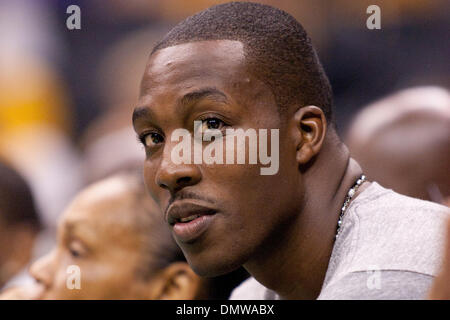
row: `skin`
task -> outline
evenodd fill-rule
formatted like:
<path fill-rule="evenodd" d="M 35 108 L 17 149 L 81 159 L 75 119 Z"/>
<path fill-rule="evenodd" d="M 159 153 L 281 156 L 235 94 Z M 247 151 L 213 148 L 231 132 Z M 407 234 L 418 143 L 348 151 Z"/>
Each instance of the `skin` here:
<path fill-rule="evenodd" d="M 446 231 L 447 235 L 444 249 L 444 258 L 441 266 L 441 270 L 439 274 L 434 282 L 429 294 L 429 299 L 436 300 L 450 300 L 450 285 L 449 287 L 450 279 L 450 219 L 448 219 L 447 224 Z M 445 204 L 450 207 L 450 198 L 447 198 Z"/>
<path fill-rule="evenodd" d="M 140 100 L 134 114 L 134 129 L 144 142 L 146 153 L 144 172 L 147 187 L 164 213 L 170 203 L 182 205 L 193 203 L 207 206 L 216 212 L 207 230 L 194 241 L 186 243 L 174 236 L 192 268 L 200 275 L 213 276 L 231 271 L 242 265 L 260 282 L 286 299 L 315 299 L 320 292 L 333 246 L 339 212 L 348 190 L 362 173 L 358 164 L 350 158 L 347 148 L 340 141 L 332 127 L 328 127 L 322 110 L 316 106 L 291 105 L 284 115 L 280 115 L 274 98 L 268 86 L 252 76 L 246 67 L 243 43 L 237 41 L 219 40 L 188 43 L 159 50 L 150 57 L 142 82 Z M 169 155 L 177 142 L 170 141 L 171 132 L 180 127 L 193 131 L 193 120 L 204 120 L 204 126 L 209 127 L 211 117 L 222 120 L 220 128 L 264 129 L 279 128 L 280 169 L 277 174 L 268 176 L 260 175 L 260 165 L 240 164 L 185 164 L 175 165 Z M 221 94 L 206 95 L 198 94 L 208 88 L 213 88 Z M 359 190 L 358 194 L 368 186 L 366 182 Z M 191 103 L 186 106 L 181 103 L 187 100 Z M 191 99 L 183 99 L 187 94 Z"/>
<path fill-rule="evenodd" d="M 400 91 L 366 107 L 355 119 L 349 129 L 346 140 L 352 155 L 361 165 L 368 177 L 393 190 L 409 196 L 442 203 L 446 197 L 450 195 L 450 95 L 447 90 L 436 87 L 420 87 Z"/>
<path fill-rule="evenodd" d="M 25 224 L 16 224 L 8 225 L 0 221 L 0 288 L 4 285 L 16 274 L 22 270 L 30 261 L 32 254 L 33 247 L 36 236 L 36 232 L 29 226 Z"/>
<path fill-rule="evenodd" d="M 39 284 L 24 296 L 30 299 L 192 299 L 198 289 L 199 278 L 190 269 L 186 263 L 174 263 L 161 270 L 155 269 L 150 277 L 144 277 L 138 272 L 147 270 L 146 264 L 152 264 L 144 254 L 148 250 L 147 243 L 152 240 L 152 231 L 144 210 L 139 210 L 136 205 L 145 205 L 136 201 L 136 196 L 131 185 L 120 177 L 116 177 L 104 180 L 86 189 L 74 199 L 64 213 L 59 225 L 57 245 L 49 254 L 35 262 L 29 271 Z M 66 282 L 68 278 L 67 268 L 71 265 L 78 265 L 81 271 L 81 289 L 67 289 Z M 23 288 L 4 293 L 6 297 L 24 298 Z M 150 210 L 157 210 L 153 201 L 146 202 Z"/>

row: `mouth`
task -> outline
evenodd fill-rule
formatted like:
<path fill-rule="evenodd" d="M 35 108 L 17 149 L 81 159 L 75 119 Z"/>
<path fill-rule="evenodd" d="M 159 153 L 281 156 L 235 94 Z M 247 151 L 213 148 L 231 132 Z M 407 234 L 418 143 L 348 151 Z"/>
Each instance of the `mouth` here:
<path fill-rule="evenodd" d="M 202 216 L 201 214 L 195 214 L 188 217 L 184 218 L 182 218 L 177 220 L 176 223 L 187 223 L 196 219 Z"/>
<path fill-rule="evenodd" d="M 168 223 L 173 227 L 173 232 L 177 239 L 184 243 L 191 243 L 201 236 L 208 228 L 214 217 L 217 212 L 217 210 L 190 202 L 178 201 L 169 206 L 166 214 Z"/>

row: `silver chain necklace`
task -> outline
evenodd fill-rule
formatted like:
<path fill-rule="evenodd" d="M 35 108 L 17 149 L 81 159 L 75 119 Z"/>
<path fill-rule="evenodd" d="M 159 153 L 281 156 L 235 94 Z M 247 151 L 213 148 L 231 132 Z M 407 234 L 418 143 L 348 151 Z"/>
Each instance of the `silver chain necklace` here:
<path fill-rule="evenodd" d="M 339 235 L 343 221 L 343 218 L 346 211 L 352 198 L 360 186 L 366 179 L 365 175 L 361 175 L 351 188 L 349 190 L 346 197 L 340 213 L 339 218 L 337 225 L 336 235 L 335 238 L 337 239 Z"/>

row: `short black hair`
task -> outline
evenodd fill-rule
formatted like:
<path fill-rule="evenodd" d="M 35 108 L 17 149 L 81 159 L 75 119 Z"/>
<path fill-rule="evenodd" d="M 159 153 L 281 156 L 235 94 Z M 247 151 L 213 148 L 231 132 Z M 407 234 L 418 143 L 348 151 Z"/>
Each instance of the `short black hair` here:
<path fill-rule="evenodd" d="M 38 232 L 41 228 L 41 223 L 35 204 L 33 197 L 32 192 L 24 178 L 13 169 L 0 161 L 0 223 L 4 223 L 6 226 L 23 225 L 29 226 L 33 230 Z"/>
<path fill-rule="evenodd" d="M 152 53 L 164 48 L 189 42 L 212 40 L 237 40 L 244 44 L 247 65 L 250 73 L 269 86 L 274 94 L 277 105 L 282 111 L 292 105 L 301 106 L 314 105 L 322 109 L 328 122 L 333 122 L 332 90 L 328 79 L 306 32 L 299 22 L 289 14 L 279 9 L 266 5 L 247 2 L 231 2 L 211 7 L 188 18 L 177 25 L 154 47 Z"/>

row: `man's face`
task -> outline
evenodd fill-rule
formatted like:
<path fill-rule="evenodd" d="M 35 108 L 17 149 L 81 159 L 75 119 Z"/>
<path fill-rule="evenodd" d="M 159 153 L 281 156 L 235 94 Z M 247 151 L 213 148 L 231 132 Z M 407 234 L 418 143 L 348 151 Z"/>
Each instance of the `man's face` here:
<path fill-rule="evenodd" d="M 140 101 L 134 115 L 134 128 L 145 145 L 146 155 L 144 173 L 147 187 L 162 209 L 178 244 L 182 249 L 192 268 L 200 275 L 212 276 L 231 271 L 243 264 L 265 246 L 294 213 L 300 204 L 298 171 L 296 161 L 296 147 L 289 134 L 294 129 L 283 123 L 269 87 L 249 74 L 246 69 L 243 44 L 237 41 L 221 40 L 188 43 L 162 49 L 152 55 L 147 65 L 142 84 Z M 171 141 L 171 135 L 176 129 L 183 128 L 193 133 L 195 120 L 203 122 L 203 129 L 218 129 L 225 133 L 225 129 L 255 129 L 259 136 L 259 129 L 279 129 L 279 172 L 273 175 L 261 175 L 261 164 L 249 164 L 247 153 L 245 164 L 174 164 L 170 154 L 179 141 Z M 201 216 L 189 222 L 181 222 L 180 218 L 196 215 Z M 203 142 L 203 148 L 210 142 Z"/>
<path fill-rule="evenodd" d="M 141 255 L 144 250 L 142 236 L 136 230 L 136 212 L 135 197 L 127 189 L 127 185 L 121 179 L 109 179 L 88 189 L 75 199 L 65 212 L 58 230 L 57 246 L 53 251 L 33 264 L 31 271 L 32 275 L 40 281 L 42 289 L 40 299 L 103 299 L 140 298 L 142 280 L 136 275 L 138 267 L 143 260 Z M 81 288 L 76 288 L 77 267 L 80 272 L 79 277 Z"/>

